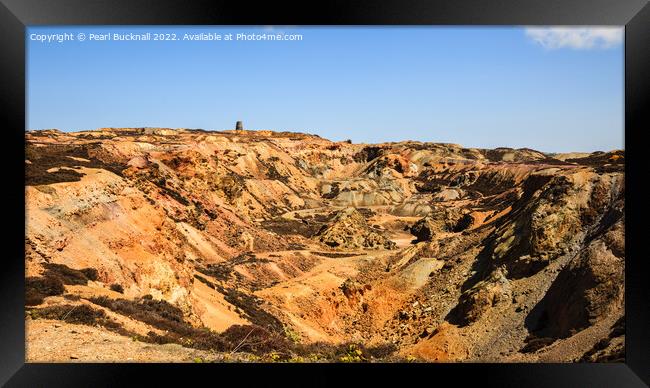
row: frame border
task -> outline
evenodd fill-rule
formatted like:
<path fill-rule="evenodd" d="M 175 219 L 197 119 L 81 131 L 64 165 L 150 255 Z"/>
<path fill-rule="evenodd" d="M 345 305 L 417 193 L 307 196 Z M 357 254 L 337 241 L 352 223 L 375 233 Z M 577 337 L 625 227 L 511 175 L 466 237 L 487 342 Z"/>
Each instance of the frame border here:
<path fill-rule="evenodd" d="M 156 380 L 163 382 L 174 376 L 206 377 L 206 381 L 225 381 L 235 376 L 241 383 L 282 381 L 282 385 L 300 383 L 320 386 L 337 381 L 348 383 L 403 383 L 413 378 L 442 382 L 447 379 L 484 385 L 541 387 L 546 386 L 650 386 L 650 296 L 643 270 L 645 256 L 640 253 L 641 226 L 648 202 L 642 190 L 644 147 L 641 131 L 650 126 L 644 112 L 649 106 L 650 77 L 646 73 L 650 60 L 650 6 L 646 0 L 545 0 L 499 0 L 488 3 L 480 0 L 408 1 L 391 0 L 380 4 L 369 0 L 347 2 L 339 0 L 314 4 L 306 3 L 282 7 L 276 1 L 257 4 L 196 0 L 191 5 L 181 0 L 84 1 L 80 0 L 0 0 L 0 46 L 3 50 L 0 59 L 0 99 L 4 108 L 7 127 L 3 136 L 9 145 L 2 154 L 4 172 L 12 180 L 3 193 L 12 203 L 3 210 L 9 221 L 4 233 L 10 252 L 4 254 L 0 288 L 0 343 L 3 349 L 0 364 L 0 384 L 11 386 L 113 386 L 140 380 L 151 385 Z M 187 24 L 240 25 L 296 24 L 305 25 L 376 25 L 391 24 L 416 25 L 625 25 L 625 100 L 626 196 L 626 364 L 375 364 L 356 365 L 322 364 L 317 365 L 213 364 L 208 368 L 182 364 L 66 364 L 25 364 L 24 289 L 24 163 L 25 97 L 25 37 L 27 25 L 88 25 L 92 24 L 177 25 Z"/>

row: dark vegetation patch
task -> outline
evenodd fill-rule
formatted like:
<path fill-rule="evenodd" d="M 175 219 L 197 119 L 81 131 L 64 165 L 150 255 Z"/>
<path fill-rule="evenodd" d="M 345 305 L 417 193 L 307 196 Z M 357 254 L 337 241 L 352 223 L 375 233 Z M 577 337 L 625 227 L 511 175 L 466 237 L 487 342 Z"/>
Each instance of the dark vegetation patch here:
<path fill-rule="evenodd" d="M 234 276 L 239 278 L 241 275 L 234 270 L 235 265 L 240 265 L 262 263 L 267 263 L 271 260 L 264 258 L 259 258 L 251 252 L 245 252 L 227 261 L 219 263 L 212 263 L 208 264 L 204 267 L 200 266 L 196 267 L 197 271 L 222 281 L 228 281 Z"/>
<path fill-rule="evenodd" d="M 306 344 L 297 344 L 295 351 L 298 355 L 314 360 L 323 360 L 333 362 L 369 362 L 373 360 L 378 360 L 400 362 L 405 361 L 393 355 L 398 350 L 397 346 L 391 343 L 381 344 L 369 347 L 361 343 L 353 342 L 347 342 L 340 344 L 334 344 L 321 342 Z"/>
<path fill-rule="evenodd" d="M 294 346 L 292 342 L 282 335 L 268 330 L 257 325 L 233 325 L 222 333 L 216 333 L 206 328 L 196 328 L 189 326 L 182 332 L 170 332 L 160 335 L 150 331 L 144 341 L 158 344 L 175 343 L 198 349 L 233 353 L 244 352 L 262 356 L 274 352 L 282 359 L 287 359 L 291 357 Z"/>
<path fill-rule="evenodd" d="M 214 283 L 200 275 L 195 275 L 196 279 L 223 294 L 225 300 L 236 307 L 241 310 L 243 316 L 251 322 L 274 331 L 283 332 L 283 325 L 276 317 L 262 309 L 262 300 L 253 295 L 241 291 L 235 288 L 225 287 L 219 284 Z M 232 276 L 241 275 L 232 268 L 236 265 L 255 263 L 263 263 L 272 262 L 268 259 L 255 257 L 252 253 L 244 253 L 224 263 L 210 264 L 205 267 L 197 266 L 196 269 L 203 274 L 214 278 L 223 282 L 234 281 L 237 283 L 242 283 L 243 279 L 237 277 L 233 280 Z"/>
<path fill-rule="evenodd" d="M 280 321 L 274 316 L 266 311 L 261 307 L 262 303 L 262 300 L 253 295 L 245 293 L 233 288 L 226 289 L 222 287 L 218 286 L 218 290 L 223 294 L 226 301 L 242 310 L 246 318 L 251 322 L 260 326 L 267 328 L 272 331 L 280 333 L 284 332 L 284 327 Z"/>
<path fill-rule="evenodd" d="M 45 171 L 34 171 L 37 169 L 30 166 L 32 165 L 26 164 L 26 186 L 41 185 L 46 185 L 63 182 L 73 182 L 80 181 L 85 174 L 66 167 L 60 167 L 58 170 L 49 172 Z"/>
<path fill-rule="evenodd" d="M 143 322 L 166 332 L 163 336 L 150 332 L 148 338 L 143 340 L 155 343 L 175 343 L 199 349 L 212 349 L 222 351 L 232 351 L 243 339 L 246 329 L 232 327 L 222 334 L 215 333 L 206 328 L 197 328 L 185 321 L 181 310 L 165 301 L 141 298 L 135 300 L 117 299 L 111 299 L 104 297 L 90 298 L 91 302 L 133 319 Z M 258 325 L 252 325 L 248 330 L 252 332 L 249 336 L 253 341 L 247 343 L 247 347 L 240 346 L 239 351 L 266 352 L 281 344 L 283 337 L 278 334 L 283 332 L 281 323 L 279 329 L 271 330 Z M 251 296 L 239 294 L 234 290 L 227 290 L 226 300 L 250 313 L 257 307 L 244 306 L 246 304 L 253 305 L 257 303 Z M 251 314 L 260 321 L 264 321 L 259 314 Z"/>
<path fill-rule="evenodd" d="M 120 175 L 123 169 L 127 167 L 125 164 L 113 161 L 105 161 L 101 160 L 96 156 L 102 154 L 98 151 L 100 147 L 100 142 L 73 145 L 61 144 L 36 145 L 28 142 L 25 149 L 25 158 L 31 162 L 25 164 L 25 186 L 47 185 L 55 183 L 80 181 L 84 174 L 74 170 L 82 167 L 104 169 Z M 89 161 L 75 160 L 70 157 L 87 159 Z M 50 172 L 46 170 L 58 168 L 58 170 Z"/>
<path fill-rule="evenodd" d="M 46 263 L 44 266 L 45 270 L 42 276 L 38 277 L 27 277 L 25 285 L 25 306 L 33 306 L 41 304 L 46 296 L 62 295 L 65 290 L 64 285 L 86 285 L 89 280 L 95 280 L 99 277 L 97 271 L 93 268 L 85 268 L 81 270 L 76 270 L 61 264 Z"/>
<path fill-rule="evenodd" d="M 227 351 L 227 345 L 223 340 L 220 335 L 211 331 L 207 328 L 201 328 L 199 329 L 189 326 L 184 330 L 182 335 L 175 332 L 169 332 L 161 335 L 152 331 L 148 332 L 147 337 L 137 339 L 147 342 L 157 344 L 164 344 L 173 343 L 197 349 L 206 350 L 223 351 Z"/>
<path fill-rule="evenodd" d="M 260 225 L 267 230 L 282 235 L 299 235 L 308 238 L 310 238 L 316 234 L 324 224 L 320 222 L 312 221 L 305 219 L 299 220 L 289 220 L 279 217 L 274 219 L 262 221 Z"/>
<path fill-rule="evenodd" d="M 280 259 L 253 258 L 237 263 L 233 267 L 228 263 L 221 263 L 216 265 L 208 266 L 208 270 L 216 271 L 219 276 L 231 274 L 229 280 L 233 280 L 237 287 L 241 287 L 245 288 L 249 291 L 255 291 L 270 287 L 278 283 L 280 279 L 279 275 L 276 271 L 266 264 L 271 263 L 276 264 L 278 269 L 288 277 L 295 277 L 313 268 L 321 260 L 315 256 L 306 256 L 299 252 L 283 258 L 281 255 L 273 254 L 269 257 L 275 257 Z M 249 276 L 244 276 L 239 272 L 242 268 Z M 232 279 L 233 274 L 237 279 Z"/>
<path fill-rule="evenodd" d="M 98 325 L 122 335 L 130 335 L 131 333 L 123 328 L 120 324 L 107 317 L 105 312 L 99 309 L 96 309 L 84 304 L 76 305 L 62 305 L 50 306 L 38 309 L 31 309 L 26 312 L 33 319 L 48 319 L 59 320 L 73 324 L 82 324 L 92 326 Z"/>
<path fill-rule="evenodd" d="M 191 225 L 199 230 L 205 230 L 207 226 L 206 214 L 200 202 L 192 201 L 194 206 L 189 210 L 187 215 L 188 221 Z"/>
<path fill-rule="evenodd" d="M 103 296 L 88 299 L 93 303 L 101 306 L 131 318 L 148 324 L 162 330 L 170 330 L 168 331 L 182 330 L 184 326 L 188 325 L 184 320 L 182 311 L 177 307 L 172 305 L 165 301 L 141 298 L 135 300 L 119 299 L 111 299 Z"/>
<path fill-rule="evenodd" d="M 229 260 L 227 263 L 232 265 L 236 265 L 254 263 L 265 263 L 272 262 L 268 259 L 264 258 L 260 258 L 251 252 L 245 252 Z"/>
<path fill-rule="evenodd" d="M 57 264 L 48 263 L 44 264 L 45 270 L 44 275 L 45 277 L 58 278 L 63 284 L 70 285 L 87 285 L 89 280 L 96 280 L 98 276 L 96 269 L 92 268 L 86 268 L 79 270 L 74 269 L 62 264 Z"/>
<path fill-rule="evenodd" d="M 210 220 L 214 220 L 218 217 L 217 213 L 214 212 L 208 209 L 205 209 L 204 207 L 204 211 L 206 215 L 207 215 Z"/>
<path fill-rule="evenodd" d="M 231 279 L 231 275 L 233 271 L 232 267 L 225 263 L 221 263 L 213 264 L 211 263 L 204 267 L 198 266 L 195 268 L 201 273 L 215 278 L 222 281 L 227 281 Z M 200 277 L 199 280 L 204 279 L 203 277 Z"/>
<path fill-rule="evenodd" d="M 30 306 L 41 304 L 46 296 L 62 295 L 65 290 L 63 283 L 59 278 L 45 276 L 43 277 L 27 277 L 25 285 L 25 305 Z"/>
<path fill-rule="evenodd" d="M 220 335 L 228 345 L 228 350 L 235 352 L 246 352 L 259 355 L 275 352 L 287 358 L 291 356 L 293 348 L 293 343 L 281 333 L 270 331 L 258 325 L 233 325 Z"/>
<path fill-rule="evenodd" d="M 194 277 L 196 279 L 203 283 L 209 287 L 215 289 L 215 287 L 216 287 L 214 283 L 208 280 L 204 277 L 197 274 L 195 274 Z"/>
<path fill-rule="evenodd" d="M 97 281 L 98 279 L 98 271 L 94 268 L 85 268 L 80 270 L 86 277 L 89 280 L 93 281 Z"/>
<path fill-rule="evenodd" d="M 122 285 L 115 283 L 114 283 L 110 285 L 110 289 L 113 291 L 120 293 L 124 293 L 124 289 Z"/>
<path fill-rule="evenodd" d="M 78 295 L 76 294 L 71 294 L 67 293 L 69 294 L 64 294 L 63 297 L 64 298 L 67 300 L 72 301 L 78 301 L 82 298 Z"/>
<path fill-rule="evenodd" d="M 83 304 L 77 305 L 63 305 L 49 306 L 44 308 L 31 310 L 31 315 L 34 320 L 39 318 L 61 320 L 70 323 L 76 323 L 90 325 L 95 324 L 98 319 L 106 318 L 105 312 Z"/>
<path fill-rule="evenodd" d="M 220 335 L 226 344 L 227 350 L 234 352 L 245 352 L 263 356 L 274 354 L 274 360 L 286 360 L 296 357 L 303 357 L 315 361 L 346 362 L 366 362 L 379 359 L 387 359 L 394 355 L 397 347 L 391 343 L 368 347 L 361 343 L 349 342 L 337 345 L 323 342 L 306 344 L 296 343 L 280 334 L 269 331 L 256 325 L 233 325 Z"/>

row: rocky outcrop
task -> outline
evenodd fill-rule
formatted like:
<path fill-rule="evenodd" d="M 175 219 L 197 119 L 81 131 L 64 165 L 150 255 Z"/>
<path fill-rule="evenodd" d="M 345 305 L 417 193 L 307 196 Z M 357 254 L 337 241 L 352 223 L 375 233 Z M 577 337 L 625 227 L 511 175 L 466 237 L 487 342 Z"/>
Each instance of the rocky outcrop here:
<path fill-rule="evenodd" d="M 415 223 L 410 229 L 410 233 L 414 235 L 416 238 L 414 242 L 430 241 L 433 237 L 436 231 L 439 227 L 430 216 L 426 216 Z"/>
<path fill-rule="evenodd" d="M 333 248 L 354 249 L 393 249 L 395 244 L 379 232 L 372 230 L 361 213 L 353 208 L 347 208 L 338 212 L 329 225 L 323 227 L 317 234 L 317 240 Z"/>
<path fill-rule="evenodd" d="M 461 297 L 461 301 L 450 315 L 450 319 L 463 325 L 467 325 L 476 321 L 489 309 L 501 303 L 510 303 L 512 296 L 512 289 L 510 281 L 506 277 L 507 271 L 503 268 L 499 268 L 492 272 L 488 278 L 479 282 L 471 288 L 464 292 Z"/>
<path fill-rule="evenodd" d="M 621 219 L 600 236 L 592 241 L 576 255 L 574 259 L 565 267 L 555 280 L 544 297 L 527 318 L 532 332 L 539 336 L 557 338 L 564 338 L 593 324 L 610 313 L 623 308 L 624 288 L 624 240 L 623 235 L 624 225 Z"/>
<path fill-rule="evenodd" d="M 413 243 L 433 240 L 436 234 L 451 232 L 461 232 L 473 225 L 474 219 L 472 215 L 456 208 L 431 208 L 428 215 L 415 222 L 409 229 L 410 233 L 416 237 Z"/>
<path fill-rule="evenodd" d="M 553 260 L 576 251 L 590 229 L 595 227 L 598 218 L 603 216 L 616 200 L 620 202 L 622 194 L 622 176 L 600 175 L 591 172 L 579 171 L 574 173 L 564 175 L 552 175 L 548 172 L 529 176 L 525 182 L 518 200 L 512 204 L 513 211 L 494 232 L 484 254 L 489 256 L 492 268 L 505 264 L 511 278 L 520 278 L 532 275 L 545 267 Z"/>

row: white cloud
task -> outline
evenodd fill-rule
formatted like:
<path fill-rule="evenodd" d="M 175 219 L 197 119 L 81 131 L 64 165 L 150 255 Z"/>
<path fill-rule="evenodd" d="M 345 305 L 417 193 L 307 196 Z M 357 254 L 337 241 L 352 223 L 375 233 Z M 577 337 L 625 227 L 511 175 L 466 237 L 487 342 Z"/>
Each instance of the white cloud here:
<path fill-rule="evenodd" d="M 618 27 L 530 27 L 525 30 L 527 36 L 537 43 L 548 49 L 570 48 L 575 49 L 604 49 L 613 47 L 622 43 L 623 39 L 623 27 Z"/>

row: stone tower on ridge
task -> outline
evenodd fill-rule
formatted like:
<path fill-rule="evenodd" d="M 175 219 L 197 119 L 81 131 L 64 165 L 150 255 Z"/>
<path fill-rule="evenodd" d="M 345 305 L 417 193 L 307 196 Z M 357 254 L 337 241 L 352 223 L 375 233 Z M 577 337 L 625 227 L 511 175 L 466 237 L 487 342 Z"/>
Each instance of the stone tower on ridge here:
<path fill-rule="evenodd" d="M 236 128 L 234 129 L 239 130 L 243 130 L 243 125 L 242 121 L 237 121 L 236 124 Z"/>

